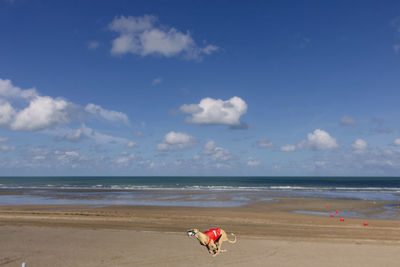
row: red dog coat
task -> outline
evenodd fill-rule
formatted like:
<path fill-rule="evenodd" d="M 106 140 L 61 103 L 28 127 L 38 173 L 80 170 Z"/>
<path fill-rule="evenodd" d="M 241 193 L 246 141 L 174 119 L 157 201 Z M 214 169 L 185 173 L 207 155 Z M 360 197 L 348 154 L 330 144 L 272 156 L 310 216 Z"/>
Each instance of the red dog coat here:
<path fill-rule="evenodd" d="M 221 229 L 219 228 L 213 228 L 215 229 L 210 229 L 207 231 L 203 233 L 206 234 L 209 238 L 209 242 L 208 240 L 207 246 L 208 246 L 212 239 L 215 243 L 216 241 L 220 236 L 221 234 Z"/>

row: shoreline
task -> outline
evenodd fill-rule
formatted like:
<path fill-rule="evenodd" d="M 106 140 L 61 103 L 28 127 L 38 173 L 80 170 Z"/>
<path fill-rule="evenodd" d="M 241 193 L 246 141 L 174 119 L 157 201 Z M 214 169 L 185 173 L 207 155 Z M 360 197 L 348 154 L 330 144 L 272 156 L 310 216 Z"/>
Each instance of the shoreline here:
<path fill-rule="evenodd" d="M 355 195 L 321 197 L 320 195 L 312 196 L 308 192 L 306 195 L 290 192 L 288 197 L 286 192 L 221 191 L 209 191 L 201 190 L 197 191 L 179 190 L 130 190 L 96 189 L 91 190 L 81 189 L 61 189 L 52 188 L 48 189 L 0 189 L 0 211 L 4 208 L 28 206 L 48 206 L 52 205 L 56 207 L 83 206 L 95 208 L 117 206 L 136 207 L 162 207 L 167 208 L 182 207 L 195 208 L 248 209 L 254 206 L 261 207 L 272 207 L 299 214 L 304 214 L 320 216 L 328 216 L 337 209 L 341 210 L 341 215 L 348 218 L 380 219 L 389 220 L 400 220 L 400 198 L 395 201 L 391 198 L 382 200 L 378 198 L 360 199 Z M 331 206 L 329 210 L 325 205 L 329 203 L 341 203 L 337 208 Z M 312 203 L 312 205 L 304 205 L 304 203 Z"/>
<path fill-rule="evenodd" d="M 398 252 L 400 245 L 400 220 L 345 218 L 344 222 L 340 222 L 341 212 L 345 210 L 363 209 L 386 204 L 381 202 L 341 199 L 290 198 L 282 198 L 277 202 L 257 203 L 242 207 L 226 208 L 178 207 L 133 206 L 107 206 L 97 207 L 81 205 L 46 205 L 0 206 L 0 266 L 19 266 L 23 261 L 32 266 L 160 266 L 186 266 L 194 264 L 198 266 L 305 266 L 309 267 L 330 266 L 396 266 L 400 260 Z M 234 232 L 238 239 L 236 244 L 224 243 L 223 248 L 229 251 L 214 258 L 193 238 L 188 237 L 186 233 L 188 229 L 198 228 L 202 231 L 214 227 L 223 228 L 228 234 Z M 328 203 L 330 210 L 339 210 L 339 217 L 320 216 L 292 213 L 293 209 L 304 209 L 316 211 L 325 211 Z M 369 226 L 362 225 L 366 220 Z"/>

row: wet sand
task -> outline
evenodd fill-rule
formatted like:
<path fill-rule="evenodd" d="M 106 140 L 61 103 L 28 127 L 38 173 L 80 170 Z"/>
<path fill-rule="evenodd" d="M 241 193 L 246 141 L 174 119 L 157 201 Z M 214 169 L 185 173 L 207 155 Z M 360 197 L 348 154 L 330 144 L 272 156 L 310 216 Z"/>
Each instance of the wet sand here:
<path fill-rule="evenodd" d="M 271 203 L 259 203 L 245 207 L 233 208 L 154 207 L 134 206 L 110 206 L 102 207 L 41 205 L 43 206 L 0 206 L 0 266 L 18 266 L 25 261 L 30 266 L 154 266 L 222 266 L 226 265 L 245 266 L 397 266 L 400 259 L 400 220 L 386 220 L 351 218 L 344 218 L 345 222 L 340 222 L 341 211 L 370 210 L 389 203 L 367 201 L 332 199 L 290 198 Z M 204 230 L 213 227 L 222 227 L 227 233 L 234 232 L 238 238 L 237 244 L 223 243 L 228 251 L 214 258 L 209 255 L 204 247 L 200 246 L 196 238 L 186 236 L 186 229 L 197 228 Z M 319 212 L 329 212 L 339 209 L 339 216 L 331 217 L 292 213 L 293 210 L 305 210 Z M 368 222 L 368 226 L 364 226 L 363 222 Z"/>

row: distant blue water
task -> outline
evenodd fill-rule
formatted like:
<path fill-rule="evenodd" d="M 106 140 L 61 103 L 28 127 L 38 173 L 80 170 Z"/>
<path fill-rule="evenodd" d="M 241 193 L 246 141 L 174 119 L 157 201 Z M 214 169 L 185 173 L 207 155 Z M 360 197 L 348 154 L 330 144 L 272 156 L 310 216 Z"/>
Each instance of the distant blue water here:
<path fill-rule="evenodd" d="M 188 189 L 233 190 L 237 189 L 244 190 L 349 190 L 380 191 L 400 191 L 400 177 L 0 177 L 0 188 L 57 188 L 112 189 Z"/>
<path fill-rule="evenodd" d="M 77 204 L 100 205 L 141 205 L 174 206 L 230 207 L 242 206 L 256 202 L 266 202 L 275 201 L 279 197 L 301 197 L 357 199 L 379 201 L 377 200 L 400 202 L 400 177 L 395 177 L 0 177 L 0 192 L 8 194 L 0 194 L 0 205 L 47 204 Z"/>

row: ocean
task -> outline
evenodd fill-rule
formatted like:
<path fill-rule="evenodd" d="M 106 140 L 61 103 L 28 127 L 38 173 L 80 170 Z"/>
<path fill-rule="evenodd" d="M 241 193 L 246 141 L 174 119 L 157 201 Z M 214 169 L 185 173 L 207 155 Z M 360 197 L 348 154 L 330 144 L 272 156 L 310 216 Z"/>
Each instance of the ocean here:
<path fill-rule="evenodd" d="M 282 197 L 301 197 L 353 199 L 376 201 L 400 202 L 400 177 L 208 177 L 108 177 L 104 176 L 94 177 L 79 177 L 0 177 L 0 205 L 47 205 L 78 204 L 98 206 L 109 205 L 135 205 L 217 207 L 237 207 L 259 202 L 273 202 Z M 389 213 L 396 211 L 395 204 L 386 207 Z"/>
<path fill-rule="evenodd" d="M 279 190 L 283 189 L 302 190 L 356 190 L 379 191 L 400 191 L 400 177 L 219 177 L 209 177 L 179 176 L 175 177 L 169 176 L 129 177 L 85 176 L 81 177 L 77 176 L 71 177 L 51 177 L 47 176 L 43 177 L 0 177 L 0 188 L 61 188 L 96 189 L 100 188 L 107 189 L 198 189 L 221 190 L 225 189 L 266 190 Z"/>

